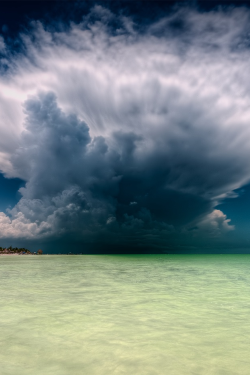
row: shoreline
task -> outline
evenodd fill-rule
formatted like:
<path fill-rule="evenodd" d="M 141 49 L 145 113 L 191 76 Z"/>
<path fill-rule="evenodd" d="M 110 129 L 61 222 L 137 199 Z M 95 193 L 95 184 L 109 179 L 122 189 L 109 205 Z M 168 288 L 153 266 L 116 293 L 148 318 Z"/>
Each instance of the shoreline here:
<path fill-rule="evenodd" d="M 57 253 L 54 254 L 0 254 L 0 258 L 2 256 L 21 256 L 19 257 L 25 256 L 23 257 L 30 256 L 34 257 L 38 256 L 40 257 L 42 255 L 43 257 L 46 256 L 78 256 L 91 255 L 89 254 L 55 254 Z"/>
<path fill-rule="evenodd" d="M 31 255 L 35 255 L 33 254 L 0 254 L 0 256 L 15 256 L 26 255 L 24 256 Z"/>

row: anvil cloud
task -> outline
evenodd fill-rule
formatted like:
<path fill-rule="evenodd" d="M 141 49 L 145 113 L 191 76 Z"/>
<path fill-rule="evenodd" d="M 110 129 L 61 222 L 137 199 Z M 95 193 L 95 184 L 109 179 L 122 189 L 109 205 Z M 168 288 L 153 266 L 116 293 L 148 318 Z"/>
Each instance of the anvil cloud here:
<path fill-rule="evenodd" d="M 164 246 L 173 233 L 218 236 L 234 229 L 225 215 L 214 207 L 226 197 L 233 196 L 233 191 L 250 181 L 250 126 L 250 48 L 250 11 L 245 8 L 219 10 L 201 13 L 193 9 L 181 8 L 140 29 L 128 18 L 115 15 L 103 7 L 95 6 L 82 22 L 60 30 L 53 30 L 39 22 L 33 22 L 27 31 L 19 36 L 19 53 L 14 53 L 1 36 L 0 43 L 2 68 L 0 78 L 0 168 L 7 178 L 18 177 L 27 182 L 20 190 L 22 196 L 17 205 L 7 212 L 0 213 L 0 237 L 5 238 L 58 238 L 65 236 L 94 243 L 119 244 L 118 237 L 132 246 Z M 119 27 L 111 25 L 115 17 Z"/>

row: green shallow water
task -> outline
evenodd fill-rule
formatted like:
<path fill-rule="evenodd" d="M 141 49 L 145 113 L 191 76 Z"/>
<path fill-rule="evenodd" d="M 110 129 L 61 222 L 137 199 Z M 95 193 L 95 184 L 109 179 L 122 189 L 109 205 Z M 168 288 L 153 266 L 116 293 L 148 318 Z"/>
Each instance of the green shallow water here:
<path fill-rule="evenodd" d="M 0 257 L 0 375 L 91 375 L 132 374 L 147 375 L 151 374 L 184 375 L 194 374 L 201 375 L 227 375 L 232 374 L 249 375 L 250 371 L 249 347 L 250 339 L 250 255 L 145 256 L 4 256 Z"/>

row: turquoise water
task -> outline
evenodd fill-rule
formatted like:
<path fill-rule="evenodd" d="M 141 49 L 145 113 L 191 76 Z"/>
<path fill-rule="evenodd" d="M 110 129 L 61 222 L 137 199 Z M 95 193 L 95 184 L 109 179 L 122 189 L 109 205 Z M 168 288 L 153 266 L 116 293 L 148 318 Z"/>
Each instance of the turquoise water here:
<path fill-rule="evenodd" d="M 250 256 L 246 255 L 145 256 L 4 256 L 0 257 L 0 375 L 94 375 L 129 374 L 149 375 L 158 374 L 176 375 L 203 374 L 229 375 L 234 374 L 245 375 L 250 373 Z"/>

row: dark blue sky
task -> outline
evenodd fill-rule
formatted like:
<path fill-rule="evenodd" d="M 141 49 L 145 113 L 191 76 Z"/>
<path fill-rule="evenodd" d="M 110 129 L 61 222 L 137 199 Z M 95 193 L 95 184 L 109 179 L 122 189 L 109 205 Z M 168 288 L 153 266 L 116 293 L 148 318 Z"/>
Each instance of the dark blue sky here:
<path fill-rule="evenodd" d="M 1 29 L 4 26 L 3 32 L 8 32 L 11 36 L 15 35 L 27 26 L 27 22 L 34 20 L 41 20 L 50 24 L 59 20 L 66 24 L 73 20 L 79 23 L 83 15 L 86 15 L 94 4 L 99 4 L 112 10 L 113 12 L 131 16 L 141 24 L 155 21 L 165 13 L 170 11 L 173 7 L 181 5 L 195 7 L 203 11 L 207 11 L 221 7 L 226 7 L 231 6 L 235 7 L 244 6 L 249 6 L 249 1 L 237 0 L 239 1 L 227 0 L 190 0 L 186 1 L 182 0 L 178 1 L 170 0 L 153 0 L 125 1 L 115 0 L 107 1 L 103 0 L 97 1 L 91 0 L 77 1 L 79 0 L 45 1 L 32 1 L 13 0 L 9 1 L 1 1 L 0 24 Z"/>
<path fill-rule="evenodd" d="M 67 250 L 69 245 L 81 252 L 139 253 L 144 252 L 234 252 L 250 250 L 249 219 L 250 204 L 249 131 L 250 80 L 249 62 L 250 54 L 250 9 L 247 1 L 92 1 L 0 1 L 0 206 L 0 239 L 3 244 L 20 244 L 34 248 L 44 246 L 48 252 Z"/>
<path fill-rule="evenodd" d="M 4 178 L 3 174 L 0 174 L 0 210 L 4 212 L 7 208 L 11 208 L 17 203 L 20 198 L 20 194 L 18 192 L 19 188 L 24 185 L 24 181 L 21 180 L 16 178 L 10 179 L 8 179 Z"/>

